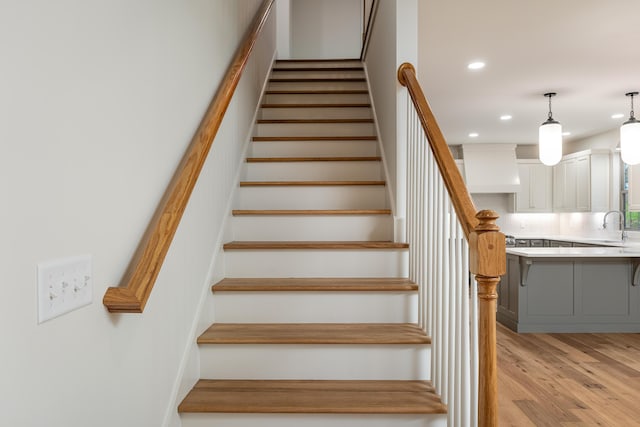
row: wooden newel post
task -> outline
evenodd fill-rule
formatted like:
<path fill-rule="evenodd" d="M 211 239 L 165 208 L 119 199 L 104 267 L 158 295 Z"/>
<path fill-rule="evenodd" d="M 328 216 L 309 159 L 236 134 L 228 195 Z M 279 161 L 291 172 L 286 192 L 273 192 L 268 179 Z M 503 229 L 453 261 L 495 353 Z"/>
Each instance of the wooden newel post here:
<path fill-rule="evenodd" d="M 470 269 L 478 284 L 479 314 L 479 359 L 478 422 L 479 427 L 493 427 L 498 426 L 496 332 L 496 310 L 497 294 L 496 289 L 502 275 L 506 272 L 506 254 L 505 235 L 499 231 L 496 221 L 499 216 L 494 210 L 482 210 L 475 216 L 480 222 L 469 236 L 470 256 Z"/>

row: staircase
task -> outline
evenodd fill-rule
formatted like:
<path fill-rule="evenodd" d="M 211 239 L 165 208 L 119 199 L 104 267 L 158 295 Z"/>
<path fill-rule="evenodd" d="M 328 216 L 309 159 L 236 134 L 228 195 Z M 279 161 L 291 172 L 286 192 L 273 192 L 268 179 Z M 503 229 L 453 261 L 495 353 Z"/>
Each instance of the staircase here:
<path fill-rule="evenodd" d="M 202 376 L 179 406 L 183 426 L 272 426 L 415 427 L 447 425 L 446 409 L 431 385 L 430 339 L 417 324 L 417 285 L 407 280 L 407 244 L 393 242 L 393 224 L 364 72 L 360 61 L 277 61 L 266 92 L 233 210 L 233 240 L 223 245 L 226 278 L 213 286 L 215 322 L 198 339 Z"/>

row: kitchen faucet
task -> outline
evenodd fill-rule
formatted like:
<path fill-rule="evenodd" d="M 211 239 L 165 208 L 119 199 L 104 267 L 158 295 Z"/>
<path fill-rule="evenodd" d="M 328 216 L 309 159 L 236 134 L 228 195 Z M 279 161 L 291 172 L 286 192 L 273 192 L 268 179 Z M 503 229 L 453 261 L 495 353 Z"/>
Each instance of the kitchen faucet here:
<path fill-rule="evenodd" d="M 616 210 L 606 212 L 603 219 L 603 229 L 606 229 L 607 225 L 607 216 L 612 213 L 616 213 L 619 214 L 619 224 L 621 232 L 621 239 L 624 243 L 627 239 L 627 232 L 625 231 L 626 225 L 625 216 L 623 212 Z"/>

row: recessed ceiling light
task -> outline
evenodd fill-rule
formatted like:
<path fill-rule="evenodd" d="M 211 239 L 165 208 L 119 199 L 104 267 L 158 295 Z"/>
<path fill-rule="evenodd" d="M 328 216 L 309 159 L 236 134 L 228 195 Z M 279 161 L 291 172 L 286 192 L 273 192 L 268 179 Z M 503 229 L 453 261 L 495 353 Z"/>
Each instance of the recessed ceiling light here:
<path fill-rule="evenodd" d="M 504 115 L 500 116 L 500 120 L 504 121 L 511 120 L 512 118 L 512 116 L 507 114 L 508 115 Z"/>
<path fill-rule="evenodd" d="M 610 117 L 613 119 L 619 119 L 624 117 L 626 115 L 619 113 L 615 114 L 614 114 Z"/>
<path fill-rule="evenodd" d="M 485 63 L 481 61 L 476 61 L 468 64 L 467 68 L 471 70 L 477 70 L 481 69 L 485 67 Z"/>
<path fill-rule="evenodd" d="M 561 135 L 566 136 L 570 136 L 571 134 L 571 132 L 567 131 L 561 133 L 563 134 Z"/>
<path fill-rule="evenodd" d="M 475 132 L 472 132 L 467 135 L 471 138 L 475 138 L 479 136 L 479 134 Z"/>

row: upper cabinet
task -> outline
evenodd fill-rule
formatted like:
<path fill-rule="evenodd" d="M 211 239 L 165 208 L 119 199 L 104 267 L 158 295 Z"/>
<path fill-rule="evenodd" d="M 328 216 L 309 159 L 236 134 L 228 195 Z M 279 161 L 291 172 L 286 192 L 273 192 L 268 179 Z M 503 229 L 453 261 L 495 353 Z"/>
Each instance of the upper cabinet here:
<path fill-rule="evenodd" d="M 608 150 L 587 150 L 564 156 L 559 164 L 553 167 L 553 211 L 560 212 L 599 212 L 609 210 L 610 178 L 610 155 Z"/>
<path fill-rule="evenodd" d="M 628 188 L 628 210 L 632 212 L 636 212 L 640 211 L 640 163 L 635 165 L 629 165 L 627 170 Z"/>
<path fill-rule="evenodd" d="M 531 159 L 518 159 L 518 169 L 520 180 L 520 189 L 510 197 L 513 212 L 524 213 L 540 213 L 552 211 L 552 185 L 553 169 L 537 160 Z"/>

